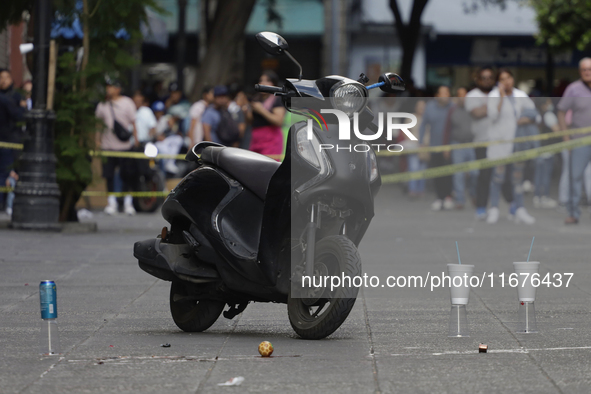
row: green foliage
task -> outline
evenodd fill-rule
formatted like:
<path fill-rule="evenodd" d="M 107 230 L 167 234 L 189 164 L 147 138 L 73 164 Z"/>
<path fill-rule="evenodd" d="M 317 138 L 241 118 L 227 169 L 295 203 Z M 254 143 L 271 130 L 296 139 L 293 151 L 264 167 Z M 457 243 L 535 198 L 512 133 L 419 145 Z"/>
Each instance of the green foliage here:
<path fill-rule="evenodd" d="M 56 118 L 55 129 L 55 153 L 58 160 L 56 170 L 57 179 L 63 194 L 72 192 L 74 197 L 70 203 L 74 204 L 80 194 L 93 180 L 89 151 L 95 148 L 95 138 L 98 122 L 94 115 L 95 104 L 102 99 L 105 75 L 122 75 L 140 62 L 134 57 L 132 48 L 141 40 L 140 24 L 146 20 L 145 7 L 150 6 L 160 12 L 153 0 L 88 0 L 88 19 L 89 43 L 88 62 L 84 70 L 80 70 L 80 62 L 76 62 L 77 47 L 75 51 L 63 53 L 59 57 L 55 103 Z M 81 9 L 75 9 L 76 0 L 61 0 L 56 4 L 59 13 L 69 21 L 77 17 L 83 22 L 86 18 Z M 116 39 L 116 33 L 125 28 L 128 37 Z M 83 80 L 86 84 L 87 89 L 82 89 Z"/>
<path fill-rule="evenodd" d="M 568 50 L 577 49 L 582 51 L 586 49 L 591 41 L 591 31 L 588 26 L 591 26 L 591 0 L 573 0 L 569 1 L 559 0 L 531 0 L 530 3 L 537 13 L 536 19 L 538 23 L 540 30 L 538 37 L 538 43 L 545 43 L 552 48 L 559 50 Z"/>
<path fill-rule="evenodd" d="M 56 76 L 55 102 L 54 109 L 56 113 L 55 130 L 55 152 L 57 159 L 56 175 L 62 194 L 70 194 L 70 204 L 74 204 L 80 194 L 92 181 L 91 160 L 88 150 L 94 149 L 96 131 L 100 128 L 94 115 L 96 103 L 103 99 L 105 75 L 124 77 L 126 72 L 139 63 L 139 59 L 134 56 L 133 48 L 138 45 L 142 37 L 140 27 L 147 19 L 145 8 L 149 7 L 160 14 L 166 12 L 153 0 L 88 0 L 88 15 L 83 14 L 82 0 L 52 0 L 53 11 L 68 23 L 78 18 L 82 25 L 88 20 L 88 63 L 83 71 L 76 52 L 83 46 L 82 40 L 70 51 L 60 51 Z M 19 21 L 24 11 L 34 12 L 32 0 L 3 0 L 2 11 L 0 18 L 0 25 Z M 127 32 L 126 38 L 117 38 L 116 34 L 123 29 Z M 61 45 L 62 50 L 73 44 L 69 41 Z M 67 211 L 69 207 L 61 207 Z"/>
<path fill-rule="evenodd" d="M 94 136 L 96 128 L 96 119 L 94 115 L 93 90 L 79 91 L 80 72 L 76 70 L 75 53 L 69 52 L 59 56 L 57 79 L 57 86 L 55 98 L 55 110 L 56 114 L 54 147 L 57 159 L 56 174 L 62 193 L 73 191 L 75 195 L 79 195 L 92 181 L 91 161 L 87 152 L 94 147 Z M 90 77 L 94 77 L 93 69 L 85 73 Z"/>

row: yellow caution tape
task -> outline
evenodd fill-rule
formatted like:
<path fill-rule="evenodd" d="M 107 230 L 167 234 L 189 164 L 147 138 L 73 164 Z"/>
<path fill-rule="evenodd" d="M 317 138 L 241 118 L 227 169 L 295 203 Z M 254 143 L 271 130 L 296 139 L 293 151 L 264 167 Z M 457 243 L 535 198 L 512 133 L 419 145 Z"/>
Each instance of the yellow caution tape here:
<path fill-rule="evenodd" d="M 90 150 L 88 155 L 99 157 L 118 157 L 122 158 L 145 159 L 167 159 L 184 160 L 186 155 L 184 154 L 159 154 L 155 157 L 151 157 L 146 155 L 142 152 L 116 151 L 112 151 Z M 19 150 L 23 150 L 23 144 L 4 142 L 0 141 L 0 148 Z M 284 157 L 284 155 L 265 155 L 268 157 L 277 160 L 282 160 Z"/>
<path fill-rule="evenodd" d="M 95 191 L 85 191 L 81 193 L 83 197 L 99 197 L 110 196 L 123 197 L 127 195 L 132 195 L 130 196 L 140 198 L 159 197 L 166 197 L 171 192 L 167 191 L 155 191 L 133 192 L 117 192 Z M 7 187 L 0 187 L 0 193 L 7 193 L 12 192 L 15 190 Z"/>
<path fill-rule="evenodd" d="M 538 141 L 555 138 L 559 138 L 567 136 L 591 133 L 591 127 L 584 127 L 586 128 L 581 128 L 555 132 L 522 137 L 518 137 L 512 140 L 500 140 L 476 142 L 428 147 L 423 147 L 416 149 L 410 149 L 397 152 L 384 151 L 376 152 L 376 155 L 381 156 L 390 156 L 397 155 L 414 154 L 426 152 L 444 152 L 459 149 L 485 147 L 501 144 L 510 143 L 518 143 L 532 141 Z"/>
<path fill-rule="evenodd" d="M 0 141 L 0 148 L 12 149 L 17 150 L 22 150 L 23 148 L 23 144 L 14 143 L 4 142 Z"/>
<path fill-rule="evenodd" d="M 167 191 L 161 191 L 139 192 L 117 192 L 95 191 L 84 191 L 82 194 L 83 197 L 99 197 L 108 196 L 123 197 L 129 195 L 133 197 L 139 198 L 160 197 L 166 197 L 171 192 Z"/>
<path fill-rule="evenodd" d="M 530 160 L 546 153 L 556 153 L 566 149 L 571 149 L 587 145 L 591 145 L 591 136 L 588 136 L 532 149 L 516 152 L 511 155 L 504 158 L 492 160 L 488 159 L 483 159 L 467 162 L 443 166 L 419 171 L 385 175 L 381 176 L 383 184 L 406 182 L 412 180 L 433 178 L 450 175 L 459 172 L 464 172 L 499 166 L 517 162 Z"/>

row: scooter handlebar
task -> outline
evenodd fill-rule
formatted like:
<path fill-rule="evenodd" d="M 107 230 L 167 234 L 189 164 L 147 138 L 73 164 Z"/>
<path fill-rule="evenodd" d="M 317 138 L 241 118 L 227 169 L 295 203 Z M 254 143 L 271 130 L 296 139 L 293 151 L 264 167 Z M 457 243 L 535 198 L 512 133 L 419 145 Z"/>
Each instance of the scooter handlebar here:
<path fill-rule="evenodd" d="M 283 88 L 274 86 L 270 86 L 258 84 L 255 84 L 255 91 L 259 92 L 275 94 L 273 93 L 281 93 L 283 92 Z"/>

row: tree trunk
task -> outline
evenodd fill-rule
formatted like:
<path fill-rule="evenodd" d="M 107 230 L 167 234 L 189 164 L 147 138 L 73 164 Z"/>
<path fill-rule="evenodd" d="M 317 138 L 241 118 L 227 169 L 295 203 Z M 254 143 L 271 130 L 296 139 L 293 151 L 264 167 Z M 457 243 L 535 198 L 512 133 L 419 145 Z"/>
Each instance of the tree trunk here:
<path fill-rule="evenodd" d="M 191 99 L 194 101 L 199 99 L 201 95 L 201 91 L 205 85 L 227 84 L 235 69 L 236 65 L 235 59 L 238 52 L 238 46 L 243 43 L 242 38 L 244 34 L 244 30 L 251 14 L 256 0 L 218 0 L 215 15 L 211 25 L 211 33 L 207 38 L 207 51 L 201 65 L 191 93 Z"/>
<path fill-rule="evenodd" d="M 412 72 L 412 68 L 417 45 L 419 41 L 421 30 L 421 17 L 428 0 L 414 0 L 410 17 L 409 22 L 405 23 L 400 13 L 397 0 L 390 0 L 390 7 L 394 15 L 395 21 L 395 27 L 403 53 L 400 75 L 405 79 L 411 78 Z"/>

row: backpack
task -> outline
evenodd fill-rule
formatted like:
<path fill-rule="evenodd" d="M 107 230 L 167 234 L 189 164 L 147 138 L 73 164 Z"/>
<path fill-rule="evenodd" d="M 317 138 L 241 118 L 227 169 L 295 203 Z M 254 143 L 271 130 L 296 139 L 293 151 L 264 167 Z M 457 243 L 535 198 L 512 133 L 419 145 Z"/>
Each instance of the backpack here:
<path fill-rule="evenodd" d="M 234 119 L 232 115 L 227 109 L 222 109 L 224 110 L 219 110 L 220 114 L 220 122 L 217 128 L 216 132 L 217 136 L 224 145 L 231 145 L 239 140 L 240 134 L 237 122 Z"/>

